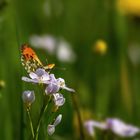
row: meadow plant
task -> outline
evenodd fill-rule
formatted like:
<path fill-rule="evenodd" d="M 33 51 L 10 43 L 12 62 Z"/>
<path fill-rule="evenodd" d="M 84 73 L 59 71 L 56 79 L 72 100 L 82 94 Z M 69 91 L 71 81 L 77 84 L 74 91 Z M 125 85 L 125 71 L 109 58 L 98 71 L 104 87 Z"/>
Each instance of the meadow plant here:
<path fill-rule="evenodd" d="M 117 118 L 110 118 L 106 119 L 106 120 L 102 122 L 93 120 L 89 120 L 85 121 L 84 126 L 87 132 L 87 134 L 91 136 L 91 137 L 95 137 L 96 133 L 95 135 L 95 128 L 98 129 L 102 130 L 103 131 L 109 132 L 110 131 L 115 135 L 119 136 L 120 137 L 133 137 L 138 133 L 140 132 L 140 128 L 134 126 L 129 124 L 127 124 L 121 120 Z"/>
<path fill-rule="evenodd" d="M 37 140 L 38 138 L 40 126 L 44 115 L 47 113 L 48 106 L 51 104 L 52 110 L 52 112 L 57 113 L 59 107 L 63 106 L 65 102 L 65 97 L 64 99 L 63 94 L 60 93 L 63 89 L 68 91 L 71 92 L 75 92 L 74 90 L 66 86 L 65 81 L 63 78 L 56 78 L 54 74 L 50 72 L 50 69 L 46 69 L 41 63 L 35 53 L 31 48 L 29 48 L 26 46 L 22 51 L 22 63 L 24 60 L 24 63 L 23 64 L 28 73 L 28 76 L 23 76 L 22 79 L 25 82 L 34 84 L 34 86 L 39 85 L 40 85 L 41 89 L 43 86 L 43 105 L 40 111 L 40 112 L 36 127 L 33 127 L 30 110 L 32 105 L 35 100 L 35 95 L 34 91 L 27 90 L 23 92 L 22 97 L 24 103 L 26 108 L 29 119 L 29 122 L 32 134 L 32 139 Z M 52 117 L 50 122 L 50 118 L 48 118 L 47 131 L 49 135 L 52 135 L 55 131 L 55 127 L 60 123 L 62 118 L 62 114 L 59 114 L 57 117 L 53 118 Z M 29 52 L 27 51 L 30 50 Z M 33 67 L 35 68 L 30 68 Z M 39 66 L 38 64 L 39 62 Z"/>

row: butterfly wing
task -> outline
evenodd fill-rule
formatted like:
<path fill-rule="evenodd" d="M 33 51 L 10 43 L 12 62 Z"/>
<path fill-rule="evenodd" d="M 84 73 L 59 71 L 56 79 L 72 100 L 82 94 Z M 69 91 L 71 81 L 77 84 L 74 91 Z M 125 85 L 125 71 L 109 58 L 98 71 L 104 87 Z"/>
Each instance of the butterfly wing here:
<path fill-rule="evenodd" d="M 28 44 L 24 44 L 23 46 L 22 44 L 21 53 L 21 61 L 23 66 L 24 66 L 28 73 L 36 71 L 37 68 L 43 68 L 43 66 L 41 62 L 36 54 L 32 48 L 30 48 Z"/>
<path fill-rule="evenodd" d="M 23 46 L 22 44 L 21 52 L 22 56 L 21 54 L 21 61 L 23 66 L 24 66 L 28 73 L 36 71 L 36 69 L 40 68 L 44 68 L 47 72 L 51 72 L 49 71 L 54 68 L 55 64 L 48 64 L 47 66 L 43 66 L 43 65 L 36 54 L 32 48 L 30 48 L 28 44 L 24 44 Z"/>
<path fill-rule="evenodd" d="M 55 64 L 51 63 L 53 64 L 49 64 L 45 66 L 44 65 L 44 69 L 49 72 L 55 67 Z"/>

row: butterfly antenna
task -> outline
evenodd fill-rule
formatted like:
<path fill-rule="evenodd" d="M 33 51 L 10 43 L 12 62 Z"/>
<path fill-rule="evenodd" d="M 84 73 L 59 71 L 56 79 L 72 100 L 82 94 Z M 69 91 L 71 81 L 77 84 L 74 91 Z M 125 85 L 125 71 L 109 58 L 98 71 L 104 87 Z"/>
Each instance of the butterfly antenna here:
<path fill-rule="evenodd" d="M 48 65 L 48 59 L 46 57 L 46 61 Z"/>
<path fill-rule="evenodd" d="M 66 68 L 56 67 L 55 67 L 55 69 L 62 70 L 64 70 L 65 72 Z"/>

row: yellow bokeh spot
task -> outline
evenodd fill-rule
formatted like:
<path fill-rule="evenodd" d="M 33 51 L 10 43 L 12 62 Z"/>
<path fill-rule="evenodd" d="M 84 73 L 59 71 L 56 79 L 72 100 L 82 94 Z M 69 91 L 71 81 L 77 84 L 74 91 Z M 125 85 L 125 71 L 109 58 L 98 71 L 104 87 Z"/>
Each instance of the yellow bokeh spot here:
<path fill-rule="evenodd" d="M 121 12 L 126 13 L 124 14 L 129 14 L 137 16 L 140 16 L 140 0 L 118 0 L 117 2 L 117 6 Z"/>
<path fill-rule="evenodd" d="M 5 86 L 5 81 L 1 80 L 0 81 L 0 89 L 4 88 Z"/>
<path fill-rule="evenodd" d="M 107 50 L 107 45 L 105 41 L 101 40 L 97 40 L 97 41 L 93 47 L 93 51 L 97 53 L 102 55 L 106 54 Z"/>

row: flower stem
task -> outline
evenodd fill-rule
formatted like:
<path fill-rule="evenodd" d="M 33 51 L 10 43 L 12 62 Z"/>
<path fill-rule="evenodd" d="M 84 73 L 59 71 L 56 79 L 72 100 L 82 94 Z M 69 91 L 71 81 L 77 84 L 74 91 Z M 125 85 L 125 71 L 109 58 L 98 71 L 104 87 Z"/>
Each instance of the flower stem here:
<path fill-rule="evenodd" d="M 49 97 L 47 104 L 45 99 L 42 107 L 41 110 L 38 121 L 37 126 L 35 130 L 35 133 L 34 140 L 38 140 L 38 136 L 41 122 L 43 118 L 43 116 L 46 111 L 51 99 L 51 97 Z"/>
<path fill-rule="evenodd" d="M 80 140 L 85 140 L 85 137 L 83 125 L 81 114 L 79 108 L 78 102 L 76 97 L 77 96 L 73 94 L 71 95 L 72 97 L 73 105 L 75 110 L 77 114 L 78 121 L 79 125 L 80 136 Z"/>
<path fill-rule="evenodd" d="M 29 120 L 30 127 L 31 129 L 32 136 L 34 139 L 34 130 L 32 121 L 31 117 L 30 110 L 31 109 L 27 108 L 27 112 Z"/>

